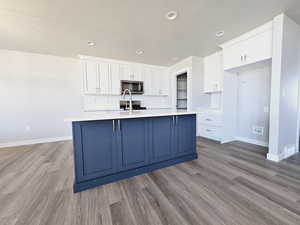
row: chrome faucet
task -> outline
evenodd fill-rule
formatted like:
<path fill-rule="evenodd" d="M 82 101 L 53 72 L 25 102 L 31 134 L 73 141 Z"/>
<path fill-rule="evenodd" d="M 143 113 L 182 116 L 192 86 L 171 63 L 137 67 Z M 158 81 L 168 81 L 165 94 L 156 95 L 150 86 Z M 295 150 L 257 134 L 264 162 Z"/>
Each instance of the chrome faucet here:
<path fill-rule="evenodd" d="M 130 96 L 129 103 L 129 110 L 131 113 L 133 109 L 132 106 L 132 94 L 130 90 L 129 89 L 125 89 L 123 92 L 123 99 L 125 99 L 126 92 L 128 92 L 129 96 Z"/>

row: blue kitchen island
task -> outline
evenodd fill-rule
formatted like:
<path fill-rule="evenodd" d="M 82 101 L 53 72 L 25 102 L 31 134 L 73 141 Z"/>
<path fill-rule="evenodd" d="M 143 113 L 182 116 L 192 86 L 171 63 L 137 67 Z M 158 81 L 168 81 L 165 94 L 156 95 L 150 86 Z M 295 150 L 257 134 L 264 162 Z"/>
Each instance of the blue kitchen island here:
<path fill-rule="evenodd" d="M 101 185 L 148 172 L 179 163 L 195 159 L 197 158 L 196 143 L 196 112 L 165 110 L 154 110 L 152 111 L 122 112 L 90 113 L 86 113 L 74 118 L 66 119 L 66 121 L 71 121 L 72 125 L 74 149 L 75 180 L 74 185 L 74 193 Z"/>

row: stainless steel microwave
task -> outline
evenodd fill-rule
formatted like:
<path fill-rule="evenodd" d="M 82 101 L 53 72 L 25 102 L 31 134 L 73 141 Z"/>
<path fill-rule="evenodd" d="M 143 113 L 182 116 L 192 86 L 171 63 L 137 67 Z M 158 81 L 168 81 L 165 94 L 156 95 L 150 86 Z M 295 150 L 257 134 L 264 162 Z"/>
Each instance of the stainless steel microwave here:
<path fill-rule="evenodd" d="M 144 86 L 143 82 L 139 81 L 134 81 L 122 80 L 121 83 L 121 95 L 123 94 L 124 90 L 128 89 L 130 90 L 132 94 L 144 94 Z"/>

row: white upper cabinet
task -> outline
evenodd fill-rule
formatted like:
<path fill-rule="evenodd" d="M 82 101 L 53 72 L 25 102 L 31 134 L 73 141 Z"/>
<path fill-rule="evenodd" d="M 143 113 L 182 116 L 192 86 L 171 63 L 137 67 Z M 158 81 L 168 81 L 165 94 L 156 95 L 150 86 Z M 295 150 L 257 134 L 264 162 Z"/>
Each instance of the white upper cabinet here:
<path fill-rule="evenodd" d="M 123 80 L 132 80 L 132 73 L 131 68 L 129 64 L 120 64 L 120 79 Z"/>
<path fill-rule="evenodd" d="M 86 58 L 81 61 L 83 70 L 84 82 L 84 93 L 90 95 L 121 95 L 121 80 L 138 81 L 144 81 L 144 94 L 147 95 L 164 96 L 169 95 L 169 83 L 167 69 L 162 67 L 146 65 L 135 63 L 124 63 L 111 60 L 98 60 Z"/>
<path fill-rule="evenodd" d="M 110 88 L 110 66 L 109 64 L 104 62 L 100 62 L 99 64 L 98 62 L 98 69 L 99 73 L 98 77 L 99 83 L 100 84 L 99 87 L 100 91 L 99 89 L 100 94 L 110 94 L 111 89 Z"/>
<path fill-rule="evenodd" d="M 223 66 L 224 70 L 228 70 L 237 68 L 242 66 L 251 64 L 263 61 L 272 58 L 272 33 L 273 35 L 272 23 L 268 23 L 252 31 L 245 34 L 240 37 L 222 45 L 223 51 Z"/>
<path fill-rule="evenodd" d="M 143 81 L 143 80 L 144 74 L 143 76 L 144 69 L 142 65 L 138 64 L 121 64 L 120 67 L 120 76 L 121 80 L 138 81 Z"/>
<path fill-rule="evenodd" d="M 204 92 L 206 93 L 221 92 L 223 87 L 222 88 L 223 80 L 223 70 L 222 57 L 222 53 L 221 51 L 204 58 Z"/>
<path fill-rule="evenodd" d="M 140 64 L 133 64 L 131 67 L 131 80 L 138 81 L 143 81 L 144 79 L 144 66 Z"/>
<path fill-rule="evenodd" d="M 160 75 L 160 70 L 154 67 L 151 70 L 151 94 L 154 95 L 159 95 L 160 85 L 160 79 L 159 81 Z"/>
<path fill-rule="evenodd" d="M 233 45 L 227 47 L 223 49 L 223 66 L 224 70 L 227 70 L 239 67 L 243 65 L 243 57 L 244 53 L 243 42 L 240 42 Z"/>
<path fill-rule="evenodd" d="M 98 63 L 97 63 L 93 61 L 83 61 L 82 64 L 84 79 L 84 93 L 87 94 L 96 94 L 100 92 L 100 85 L 99 78 Z"/>
<path fill-rule="evenodd" d="M 169 75 L 167 69 L 151 66 L 144 66 L 143 70 L 144 88 L 144 94 L 147 95 L 161 96 L 165 96 L 169 95 L 169 81 L 168 77 Z"/>
<path fill-rule="evenodd" d="M 273 58 L 272 57 L 272 30 L 268 30 L 245 41 L 245 46 L 244 64 L 250 64 L 261 61 L 269 59 Z"/>
<path fill-rule="evenodd" d="M 151 95 L 152 93 L 152 82 L 151 84 L 152 78 L 152 68 L 148 66 L 145 66 L 144 69 L 144 94 L 147 95 Z"/>
<path fill-rule="evenodd" d="M 113 95 L 120 95 L 121 91 L 120 70 L 120 65 L 116 63 L 111 63 L 110 66 L 110 79 L 111 89 L 110 93 Z"/>
<path fill-rule="evenodd" d="M 119 64 L 111 64 L 106 62 L 87 60 L 86 60 L 82 62 L 83 67 L 84 83 L 84 93 L 86 94 L 103 95 L 116 94 L 120 94 L 120 81 L 118 77 L 119 77 Z"/>
<path fill-rule="evenodd" d="M 169 95 L 169 81 L 170 83 L 169 76 L 169 71 L 166 69 L 161 69 L 160 76 L 160 82 L 159 95 Z"/>

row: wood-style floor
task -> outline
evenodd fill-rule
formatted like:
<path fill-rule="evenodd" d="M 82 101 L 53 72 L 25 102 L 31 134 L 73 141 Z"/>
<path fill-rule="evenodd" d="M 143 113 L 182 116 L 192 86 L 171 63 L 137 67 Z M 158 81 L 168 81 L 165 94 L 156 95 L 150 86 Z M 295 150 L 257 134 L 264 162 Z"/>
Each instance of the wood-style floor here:
<path fill-rule="evenodd" d="M 300 159 L 299 155 L 278 164 L 264 160 L 267 149 L 239 142 L 222 145 L 203 139 L 198 139 L 198 145 L 199 159 L 160 170 L 144 175 L 106 185 L 76 194 L 72 193 L 73 173 L 72 142 L 61 142 L 19 147 L 0 150 L 0 225 L 6 225 L 109 225 L 210 225 L 248 225 L 252 224 L 271 225 L 300 224 Z"/>

